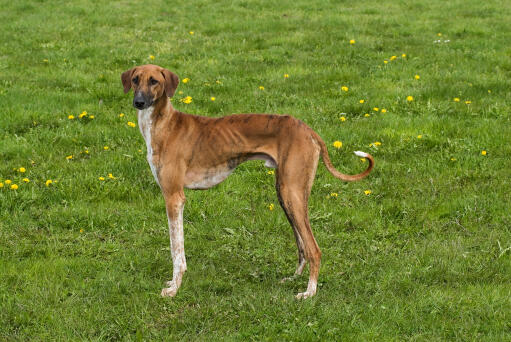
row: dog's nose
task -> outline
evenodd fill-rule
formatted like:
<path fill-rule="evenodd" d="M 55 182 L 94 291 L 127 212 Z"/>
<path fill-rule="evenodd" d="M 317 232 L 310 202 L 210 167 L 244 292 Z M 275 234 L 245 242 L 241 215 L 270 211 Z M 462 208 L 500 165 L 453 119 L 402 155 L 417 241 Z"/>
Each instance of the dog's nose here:
<path fill-rule="evenodd" d="M 145 105 L 145 101 L 144 101 L 140 99 L 136 99 L 135 101 L 134 99 L 134 106 L 138 109 L 143 109 Z"/>

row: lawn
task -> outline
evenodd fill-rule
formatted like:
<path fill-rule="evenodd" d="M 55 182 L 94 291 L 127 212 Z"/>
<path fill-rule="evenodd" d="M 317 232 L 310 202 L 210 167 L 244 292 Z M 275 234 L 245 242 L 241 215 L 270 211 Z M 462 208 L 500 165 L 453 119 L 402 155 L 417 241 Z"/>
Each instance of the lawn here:
<path fill-rule="evenodd" d="M 346 340 L 441 341 L 450 340 L 511 340 L 511 45 L 511 3 L 507 1 L 323 1 L 319 0 L 245 1 L 75 1 L 1 1 L 0 19 L 0 332 L 0 341 L 102 340 L 234 340 L 311 341 Z M 259 160 L 242 164 L 225 182 L 207 191 L 186 191 L 184 226 L 188 269 L 176 298 L 160 298 L 161 289 L 172 274 L 165 204 L 145 158 L 145 144 L 139 131 L 131 94 L 124 94 L 119 74 L 137 64 L 158 64 L 178 74 L 181 80 L 172 105 L 183 112 L 215 117 L 236 113 L 272 113 L 293 115 L 310 125 L 326 141 L 333 164 L 342 172 L 354 174 L 368 166 L 351 152 L 358 149 L 373 154 L 377 165 L 371 175 L 360 182 L 344 183 L 332 177 L 320 163 L 309 203 L 312 228 L 323 254 L 317 296 L 300 302 L 293 295 L 306 289 L 308 274 L 282 285 L 279 280 L 294 273 L 297 257 L 293 233 L 276 199 L 274 175 Z"/>

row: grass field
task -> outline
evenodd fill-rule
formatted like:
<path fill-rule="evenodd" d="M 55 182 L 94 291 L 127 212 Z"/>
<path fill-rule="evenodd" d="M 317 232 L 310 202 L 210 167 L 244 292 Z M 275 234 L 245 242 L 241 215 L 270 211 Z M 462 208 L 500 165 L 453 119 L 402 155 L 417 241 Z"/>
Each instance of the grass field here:
<path fill-rule="evenodd" d="M 299 341 L 358 340 L 496 340 L 511 340 L 511 115 L 511 3 L 507 1 L 300 1 L 176 1 L 169 3 L 161 1 L 2 1 L 0 15 L 0 216 L 0 341 L 97 340 L 279 340 Z M 208 191 L 188 191 L 184 217 L 188 269 L 177 298 L 160 298 L 160 291 L 172 273 L 164 203 L 145 159 L 145 146 L 136 123 L 131 94 L 124 94 L 119 75 L 134 65 L 154 63 L 174 71 L 182 79 L 172 103 L 181 111 L 212 117 L 245 112 L 293 114 L 317 131 L 328 145 L 333 164 L 343 173 L 358 173 L 367 166 L 351 153 L 358 149 L 373 154 L 377 166 L 369 177 L 353 184 L 337 181 L 320 165 L 309 203 L 312 226 L 323 255 L 317 296 L 302 302 L 293 297 L 306 288 L 308 274 L 282 285 L 278 280 L 295 272 L 296 250 L 293 234 L 275 196 L 274 178 L 260 161 L 243 163 L 227 181 Z"/>

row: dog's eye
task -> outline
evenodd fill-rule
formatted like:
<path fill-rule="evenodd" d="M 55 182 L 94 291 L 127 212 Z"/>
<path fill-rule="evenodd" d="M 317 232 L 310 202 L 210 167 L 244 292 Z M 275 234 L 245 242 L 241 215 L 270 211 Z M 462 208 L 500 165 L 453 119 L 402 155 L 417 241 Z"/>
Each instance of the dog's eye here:
<path fill-rule="evenodd" d="M 134 78 L 133 77 L 132 81 L 134 84 L 138 84 L 139 79 L 138 76 Z"/>
<path fill-rule="evenodd" d="M 159 84 L 157 83 L 159 82 L 155 79 L 151 78 L 150 80 L 150 84 L 153 85 Z"/>

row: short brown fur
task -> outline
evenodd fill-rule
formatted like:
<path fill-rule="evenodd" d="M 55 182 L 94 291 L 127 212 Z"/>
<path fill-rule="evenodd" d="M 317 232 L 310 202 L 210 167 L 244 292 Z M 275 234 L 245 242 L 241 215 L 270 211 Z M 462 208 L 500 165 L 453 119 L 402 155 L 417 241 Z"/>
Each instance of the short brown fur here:
<path fill-rule="evenodd" d="M 125 93 L 132 88 L 136 92 L 141 92 L 153 99 L 150 130 L 152 154 L 147 157 L 156 169 L 156 175 L 166 203 L 174 267 L 173 280 L 167 283 L 171 287 L 162 289 L 162 296 L 174 296 L 179 288 L 186 265 L 182 233 L 182 210 L 185 201 L 184 188 L 206 189 L 220 182 L 242 162 L 253 159 L 262 159 L 268 165 L 276 168 L 276 188 L 279 201 L 293 229 L 298 249 L 298 265 L 294 276 L 300 275 L 307 261 L 310 266 L 309 284 L 306 291 L 297 295 L 297 298 L 306 298 L 315 294 L 320 265 L 321 253 L 311 230 L 308 214 L 308 199 L 315 175 L 320 154 L 328 170 L 336 177 L 345 181 L 355 181 L 367 176 L 375 165 L 372 156 L 366 155 L 369 165 L 365 171 L 357 175 L 346 175 L 339 172 L 332 166 L 324 141 L 309 127 L 299 120 L 287 115 L 241 114 L 218 118 L 212 118 L 185 114 L 174 109 L 169 99 L 174 93 L 179 82 L 177 75 L 156 65 L 138 66 L 123 73 L 121 77 Z M 152 86 L 151 78 L 159 82 Z M 138 76 L 137 85 L 132 81 Z"/>

